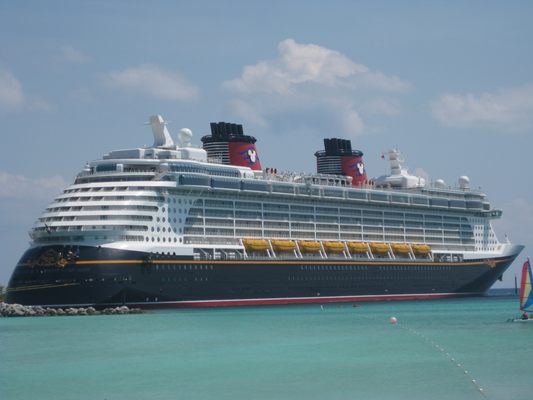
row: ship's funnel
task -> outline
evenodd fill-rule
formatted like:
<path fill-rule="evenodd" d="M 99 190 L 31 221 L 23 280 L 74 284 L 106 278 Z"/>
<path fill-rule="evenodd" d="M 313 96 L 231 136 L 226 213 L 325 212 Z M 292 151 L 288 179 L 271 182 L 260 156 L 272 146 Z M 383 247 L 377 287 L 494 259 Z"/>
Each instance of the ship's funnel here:
<path fill-rule="evenodd" d="M 317 169 L 318 173 L 352 176 L 352 186 L 361 186 L 367 179 L 366 171 L 363 160 L 363 153 L 358 150 L 352 150 L 351 140 L 332 138 L 330 139 L 324 139 L 324 144 L 325 150 L 318 151 L 314 154 L 317 158 Z"/>
<path fill-rule="evenodd" d="M 208 158 L 218 161 L 224 164 L 249 167 L 254 170 L 261 170 L 261 166 L 255 144 L 257 138 L 243 134 L 243 125 L 223 122 L 211 123 L 211 135 L 207 135 L 202 138 L 203 147 L 207 152 Z"/>

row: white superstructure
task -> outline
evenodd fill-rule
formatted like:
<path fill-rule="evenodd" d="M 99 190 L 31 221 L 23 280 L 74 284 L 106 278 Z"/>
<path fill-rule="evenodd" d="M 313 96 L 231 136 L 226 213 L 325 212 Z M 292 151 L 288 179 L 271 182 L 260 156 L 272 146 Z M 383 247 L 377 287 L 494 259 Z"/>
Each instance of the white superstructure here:
<path fill-rule="evenodd" d="M 276 239 L 294 241 L 295 249 L 282 256 L 298 258 L 313 257 L 329 258 L 428 257 L 451 261 L 505 256 L 513 251 L 513 245 L 498 241 L 490 221 L 501 216 L 501 211 L 492 209 L 484 193 L 470 190 L 468 177 L 461 177 L 460 187 L 455 189 L 429 185 L 421 178 L 407 174 L 396 150 L 389 152 L 392 173 L 366 185 L 351 187 L 349 178 L 343 176 L 312 174 L 306 175 L 263 173 L 245 167 L 217 164 L 208 159 L 205 150 L 191 146 L 191 130 L 181 129 L 179 136 L 179 146 L 175 144 L 161 116 L 151 116 L 150 121 L 154 136 L 154 145 L 150 147 L 112 151 L 99 160 L 90 162 L 71 185 L 51 203 L 30 232 L 35 245 L 55 244 L 99 246 L 161 254 L 192 255 L 201 258 L 237 258 L 262 256 L 245 251 L 244 239 L 266 240 L 268 247 L 264 257 L 276 257 L 277 253 L 271 243 Z M 357 253 L 350 251 L 349 243 L 386 243 L 390 249 L 386 254 L 377 254 L 369 248 L 367 252 Z M 399 255 L 393 248 L 394 244 L 427 245 L 432 249 L 428 254 L 419 255 L 412 249 Z M 299 241 L 319 241 L 321 248 L 315 255 L 308 255 L 299 248 Z M 324 242 L 339 242 L 344 244 L 344 250 L 331 253 L 324 248 Z"/>

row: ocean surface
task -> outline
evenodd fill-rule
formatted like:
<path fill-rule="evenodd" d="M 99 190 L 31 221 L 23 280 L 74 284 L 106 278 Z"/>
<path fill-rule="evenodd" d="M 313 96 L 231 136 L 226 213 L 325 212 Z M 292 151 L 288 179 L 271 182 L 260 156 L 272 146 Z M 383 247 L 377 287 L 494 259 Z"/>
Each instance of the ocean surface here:
<path fill-rule="evenodd" d="M 529 400 L 533 398 L 533 323 L 508 323 L 506 319 L 519 315 L 516 296 L 499 290 L 484 298 L 445 300 L 341 304 L 157 311 L 139 315 L 19 318 L 0 318 L 0 399 L 108 399 L 218 399 L 366 399 L 484 399 Z M 397 326 L 388 321 L 392 315 L 398 319 Z"/>

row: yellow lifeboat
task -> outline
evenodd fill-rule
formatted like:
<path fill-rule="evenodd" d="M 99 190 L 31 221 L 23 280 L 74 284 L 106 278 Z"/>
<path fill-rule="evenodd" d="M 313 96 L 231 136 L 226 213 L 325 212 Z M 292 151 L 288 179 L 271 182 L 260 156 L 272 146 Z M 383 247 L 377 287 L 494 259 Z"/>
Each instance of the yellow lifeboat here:
<path fill-rule="evenodd" d="M 301 251 L 306 252 L 319 252 L 320 248 L 320 242 L 316 241 L 303 241 L 303 240 L 298 242 Z"/>
<path fill-rule="evenodd" d="M 274 249 L 280 251 L 291 251 L 295 249 L 295 243 L 291 240 L 272 240 L 271 243 Z"/>
<path fill-rule="evenodd" d="M 413 244 L 412 247 L 413 251 L 417 254 L 428 254 L 431 252 L 431 248 L 429 245 L 423 244 Z"/>
<path fill-rule="evenodd" d="M 348 247 L 351 252 L 358 253 L 366 253 L 368 250 L 368 245 L 367 243 L 355 242 L 349 242 L 348 245 Z"/>
<path fill-rule="evenodd" d="M 396 243 L 391 245 L 394 252 L 397 253 L 407 254 L 408 253 L 411 251 L 411 248 L 409 244 L 404 244 Z"/>
<path fill-rule="evenodd" d="M 324 249 L 329 252 L 343 252 L 344 250 L 344 243 L 340 242 L 332 241 L 326 241 L 324 242 L 323 243 Z"/>
<path fill-rule="evenodd" d="M 250 251 L 266 251 L 268 247 L 268 243 L 267 240 L 261 239 L 243 239 L 243 243 L 246 249 Z"/>
<path fill-rule="evenodd" d="M 376 253 L 387 253 L 389 250 L 389 245 L 385 243 L 370 243 L 370 247 L 373 252 Z"/>

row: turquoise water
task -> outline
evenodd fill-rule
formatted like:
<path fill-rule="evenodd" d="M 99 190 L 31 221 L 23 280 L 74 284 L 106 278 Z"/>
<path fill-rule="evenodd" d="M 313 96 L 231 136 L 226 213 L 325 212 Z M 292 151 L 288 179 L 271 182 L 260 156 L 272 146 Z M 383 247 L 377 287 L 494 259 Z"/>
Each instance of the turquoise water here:
<path fill-rule="evenodd" d="M 358 308 L 347 305 L 318 305 L 159 311 L 141 315 L 76 317 L 0 318 L 0 399 L 129 399 L 389 399 L 531 399 L 533 390 L 533 323 L 519 324 L 505 322 L 508 318 L 517 314 L 517 299 L 501 297 L 473 299 L 372 303 L 362 303 Z M 394 314 L 399 325 L 391 325 L 387 319 Z"/>

